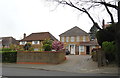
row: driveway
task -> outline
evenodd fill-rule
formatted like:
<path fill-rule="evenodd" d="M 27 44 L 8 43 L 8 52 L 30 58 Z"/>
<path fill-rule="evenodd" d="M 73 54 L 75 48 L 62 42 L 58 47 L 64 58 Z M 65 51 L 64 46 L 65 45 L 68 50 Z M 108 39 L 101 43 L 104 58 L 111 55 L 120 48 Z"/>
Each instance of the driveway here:
<path fill-rule="evenodd" d="M 46 64 L 3 64 L 3 66 L 12 67 L 20 67 L 31 68 L 40 69 L 49 70 L 64 71 L 68 72 L 83 73 L 104 73 L 108 74 L 106 73 L 117 74 L 118 72 L 118 68 L 113 66 L 109 67 L 103 67 L 99 68 L 97 67 L 97 63 L 93 61 L 92 60 L 90 55 L 67 55 L 66 58 L 67 56 L 67 60 L 64 62 L 60 64 L 54 65 L 52 65 L 48 64 L 50 65 Z"/>

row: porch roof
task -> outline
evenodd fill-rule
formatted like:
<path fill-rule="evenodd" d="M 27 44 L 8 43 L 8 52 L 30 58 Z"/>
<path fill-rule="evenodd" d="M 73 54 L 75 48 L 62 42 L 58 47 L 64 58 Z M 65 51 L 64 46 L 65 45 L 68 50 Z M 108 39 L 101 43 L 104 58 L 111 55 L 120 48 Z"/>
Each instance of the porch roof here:
<path fill-rule="evenodd" d="M 95 45 L 93 46 L 98 45 L 99 45 L 97 41 L 90 41 L 88 42 L 81 42 L 80 45 L 90 46 Z"/>

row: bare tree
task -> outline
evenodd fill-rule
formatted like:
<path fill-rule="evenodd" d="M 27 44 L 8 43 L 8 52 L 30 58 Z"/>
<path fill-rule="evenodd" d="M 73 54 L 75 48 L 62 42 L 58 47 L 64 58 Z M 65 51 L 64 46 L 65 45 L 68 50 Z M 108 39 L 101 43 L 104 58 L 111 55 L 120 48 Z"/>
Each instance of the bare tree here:
<path fill-rule="evenodd" d="M 49 1 L 54 1 L 58 3 L 58 5 L 63 4 L 63 5 L 67 5 L 80 11 L 87 14 L 91 21 L 92 21 L 93 25 L 94 25 L 99 29 L 101 30 L 100 26 L 98 24 L 91 15 L 89 11 L 91 8 L 95 8 L 98 7 L 96 8 L 103 6 L 104 6 L 109 15 L 111 19 L 111 23 L 114 23 L 114 19 L 112 13 L 109 9 L 108 7 L 113 8 L 117 10 L 118 10 L 118 6 L 116 5 L 114 0 L 107 1 L 103 0 L 51 0 Z"/>

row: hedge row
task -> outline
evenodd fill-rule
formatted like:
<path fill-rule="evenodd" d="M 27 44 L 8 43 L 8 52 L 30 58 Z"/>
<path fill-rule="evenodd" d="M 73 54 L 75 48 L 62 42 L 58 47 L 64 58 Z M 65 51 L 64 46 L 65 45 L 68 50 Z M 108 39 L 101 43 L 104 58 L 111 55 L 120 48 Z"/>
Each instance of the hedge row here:
<path fill-rule="evenodd" d="M 17 52 L 3 52 L 1 53 L 2 55 L 2 62 L 5 63 L 15 63 L 17 59 Z"/>

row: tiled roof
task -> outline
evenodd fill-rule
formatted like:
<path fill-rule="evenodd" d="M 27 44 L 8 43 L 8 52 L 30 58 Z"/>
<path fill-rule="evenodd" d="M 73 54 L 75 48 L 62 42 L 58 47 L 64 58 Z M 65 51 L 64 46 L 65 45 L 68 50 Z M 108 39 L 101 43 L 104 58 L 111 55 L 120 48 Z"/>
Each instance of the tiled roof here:
<path fill-rule="evenodd" d="M 76 26 L 63 33 L 58 36 L 75 36 L 88 35 L 88 33 Z"/>
<path fill-rule="evenodd" d="M 2 45 L 7 45 L 14 44 L 18 44 L 18 41 L 12 37 L 1 37 L 2 41 Z"/>
<path fill-rule="evenodd" d="M 28 41 L 41 40 L 49 39 L 53 40 L 57 40 L 53 35 L 48 32 L 41 32 L 37 33 L 33 33 L 19 41 Z"/>

